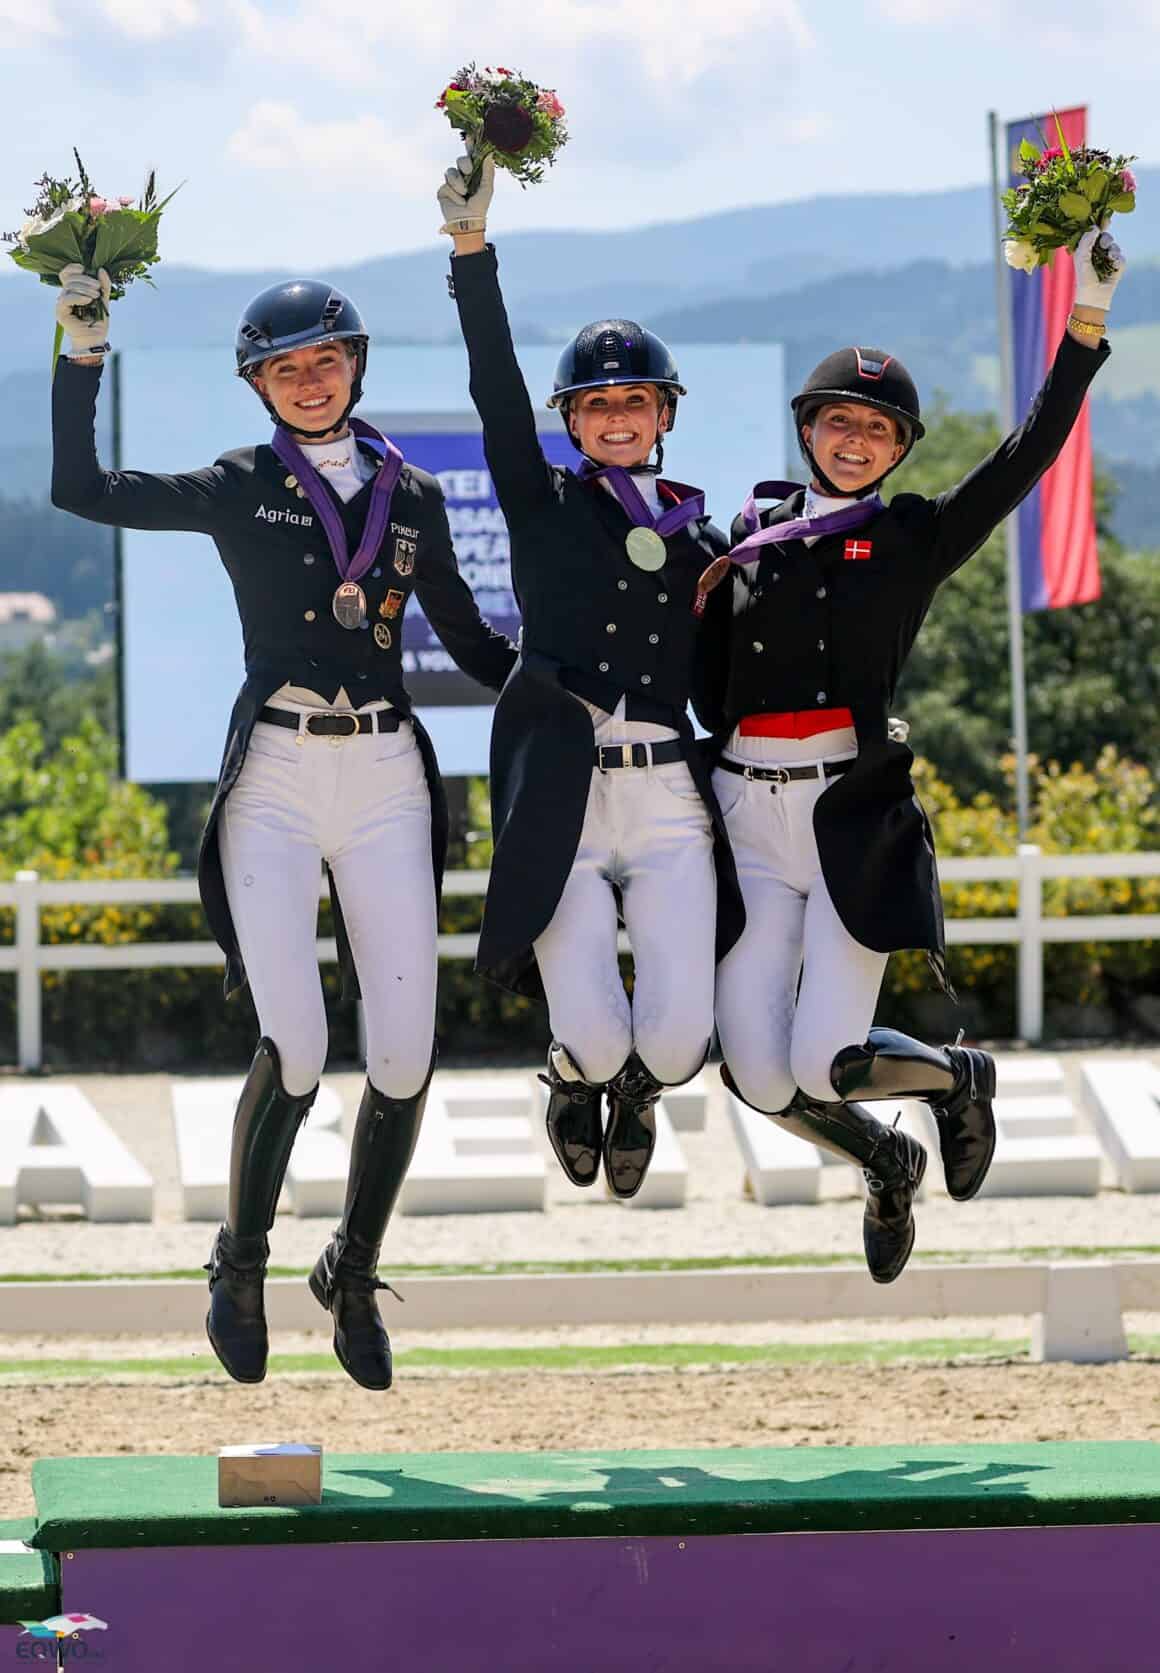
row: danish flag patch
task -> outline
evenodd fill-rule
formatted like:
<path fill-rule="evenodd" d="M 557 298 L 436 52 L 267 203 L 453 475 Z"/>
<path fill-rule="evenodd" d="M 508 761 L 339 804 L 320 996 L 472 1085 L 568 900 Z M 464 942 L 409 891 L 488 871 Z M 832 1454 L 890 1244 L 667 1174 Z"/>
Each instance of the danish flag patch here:
<path fill-rule="evenodd" d="M 872 542 L 851 539 L 845 542 L 844 551 L 844 560 L 849 561 L 869 560 L 872 553 Z"/>

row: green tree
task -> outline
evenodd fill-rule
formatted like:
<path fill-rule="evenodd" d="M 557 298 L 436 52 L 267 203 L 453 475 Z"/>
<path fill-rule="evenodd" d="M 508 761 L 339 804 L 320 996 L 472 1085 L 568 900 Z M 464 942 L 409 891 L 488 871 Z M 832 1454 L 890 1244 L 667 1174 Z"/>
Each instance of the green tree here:
<path fill-rule="evenodd" d="M 138 786 L 117 779 L 115 742 L 92 715 L 83 715 L 76 730 L 51 751 L 38 721 L 26 717 L 0 735 L 0 876 L 26 866 L 65 875 L 162 876 L 172 872 L 175 862 L 169 851 L 164 810 Z"/>
<path fill-rule="evenodd" d="M 94 718 L 104 730 L 111 732 L 115 729 L 115 683 L 112 662 L 95 669 L 78 660 L 54 652 L 38 639 L 0 659 L 0 735 L 7 731 L 23 718 L 36 718 L 46 749 L 56 751 L 66 734 L 75 731 L 85 715 Z"/>
<path fill-rule="evenodd" d="M 1023 618 L 1030 749 L 1042 758 L 1092 767 L 1108 744 L 1155 770 L 1160 766 L 1160 662 L 1155 651 L 1160 619 L 1160 553 L 1127 554 L 1107 530 L 1115 486 L 1102 472 L 1097 478 L 1102 597 L 1091 605 L 1033 613 Z M 900 685 L 896 709 L 911 722 L 913 747 L 931 760 L 964 800 L 982 791 L 1005 795 L 1003 759 L 1011 747 L 1011 695 L 1007 626 L 1005 534 L 1001 527 L 937 595 Z M 993 418 L 953 412 L 938 404 L 925 439 L 895 478 L 895 490 L 934 495 L 960 480 L 1000 439 Z"/>

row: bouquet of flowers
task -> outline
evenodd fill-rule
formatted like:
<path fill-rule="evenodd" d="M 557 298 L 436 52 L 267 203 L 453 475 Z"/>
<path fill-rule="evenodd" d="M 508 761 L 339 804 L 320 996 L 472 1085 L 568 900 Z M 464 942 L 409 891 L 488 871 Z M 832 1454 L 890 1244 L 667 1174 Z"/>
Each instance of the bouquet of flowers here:
<path fill-rule="evenodd" d="M 453 126 L 469 141 L 474 167 L 468 183 L 468 196 L 478 188 L 484 157 L 493 155 L 498 166 L 513 174 L 522 187 L 542 181 L 546 165 L 551 165 L 568 138 L 564 120 L 565 110 L 554 90 L 539 87 L 516 71 L 503 68 L 478 70 L 473 62 L 458 71 L 436 102 Z"/>
<path fill-rule="evenodd" d="M 1131 213 L 1135 207 L 1136 180 L 1131 168 L 1135 156 L 1112 154 L 1089 146 L 1069 148 L 1057 116 L 1056 123 L 1058 143 L 1039 148 L 1026 138 L 1020 146 L 1019 159 L 1024 182 L 1002 193 L 1002 203 L 1008 214 L 1004 251 L 1008 265 L 1029 273 L 1043 265 L 1051 265 L 1056 248 L 1074 249 L 1091 226 L 1104 227 L 1112 213 Z M 1097 241 L 1091 258 L 1098 277 L 1105 281 L 1115 267 Z"/>
<path fill-rule="evenodd" d="M 61 270 L 74 263 L 95 277 L 103 267 L 111 281 L 110 300 L 121 300 L 129 284 L 140 278 L 151 284 L 149 268 L 158 262 L 158 227 L 161 215 L 174 193 L 158 200 L 153 170 L 148 175 L 140 200 L 124 196 L 108 199 L 97 194 L 75 149 L 78 178 L 58 180 L 45 173 L 36 184 L 38 196 L 19 232 L 1 235 L 17 265 L 38 275 L 42 283 L 59 286 Z M 99 300 L 86 313 L 95 321 L 108 312 Z M 58 324 L 52 355 L 55 368 L 63 333 Z"/>

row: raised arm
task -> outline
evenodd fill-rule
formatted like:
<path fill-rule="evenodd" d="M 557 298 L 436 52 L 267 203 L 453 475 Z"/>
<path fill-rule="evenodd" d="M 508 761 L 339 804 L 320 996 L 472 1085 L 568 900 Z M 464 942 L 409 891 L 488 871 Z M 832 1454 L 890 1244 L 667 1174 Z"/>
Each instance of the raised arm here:
<path fill-rule="evenodd" d="M 101 373 L 101 363 L 75 363 L 62 356 L 57 366 L 52 395 L 53 435 L 52 504 L 95 522 L 137 529 L 213 532 L 216 508 L 227 480 L 222 465 L 174 476 L 131 471 L 111 472 L 100 466 L 95 443 L 95 411 Z"/>
<path fill-rule="evenodd" d="M 441 491 L 433 483 L 431 493 L 439 498 L 433 514 L 433 538 L 415 572 L 415 593 L 435 632 L 460 669 L 483 685 L 497 692 L 503 686 L 517 657 L 516 649 L 504 635 L 495 631 L 482 619 L 470 589 L 458 571 Z"/>
<path fill-rule="evenodd" d="M 952 573 L 982 546 L 990 533 L 1023 500 L 1057 458 L 1074 426 L 1091 382 L 1111 352 L 1103 335 L 1103 323 L 1125 264 L 1118 246 L 1092 229 L 1076 252 L 1077 288 L 1075 304 L 1051 368 L 1025 421 L 959 483 L 939 496 L 934 503 L 936 522 L 934 566 L 939 581 Z M 1099 280 L 1092 265 L 1092 248 L 1097 238 L 1104 238 L 1116 264 L 1111 280 Z"/>
<path fill-rule="evenodd" d="M 97 522 L 131 528 L 211 532 L 213 506 L 225 480 L 220 466 L 180 476 L 164 476 L 135 472 L 110 473 L 101 467 L 95 444 L 95 408 L 107 342 L 110 281 L 103 268 L 96 278 L 84 273 L 78 263 L 63 267 L 55 317 L 68 338 L 68 354 L 58 360 L 52 394 L 53 456 L 51 495 L 53 505 Z"/>
<path fill-rule="evenodd" d="M 516 357 L 500 288 L 495 250 L 486 243 L 486 213 L 492 190 L 494 160 L 486 158 L 480 188 L 470 199 L 465 196 L 465 176 L 461 168 L 449 169 L 438 199 L 445 216 L 443 230 L 453 237 L 452 285 L 469 358 L 471 395 L 483 425 L 485 450 L 499 500 L 510 525 L 553 494 L 552 476 L 539 443 L 533 407 Z M 460 160 L 470 171 L 470 158 Z"/>

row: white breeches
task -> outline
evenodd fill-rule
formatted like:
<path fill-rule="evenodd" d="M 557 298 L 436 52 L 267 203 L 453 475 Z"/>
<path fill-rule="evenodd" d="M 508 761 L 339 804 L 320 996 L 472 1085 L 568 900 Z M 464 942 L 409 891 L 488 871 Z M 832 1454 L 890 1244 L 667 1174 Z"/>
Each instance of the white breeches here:
<path fill-rule="evenodd" d="M 766 1113 L 783 1111 L 798 1087 L 815 1098 L 833 1101 L 830 1065 L 841 1047 L 863 1042 L 872 1022 L 888 958 L 857 943 L 840 921 L 822 875 L 813 825 L 813 809 L 825 786 L 821 779 L 795 780 L 783 787 L 717 770 L 713 779 L 734 851 L 746 913 L 746 930 L 717 970 L 716 1020 L 723 1056 L 744 1098 Z M 818 754 L 837 733 L 798 742 L 775 739 L 741 739 L 745 758 L 760 765 L 800 765 L 820 759 L 849 758 L 850 748 Z M 736 735 L 727 754 L 738 757 Z"/>
<path fill-rule="evenodd" d="M 315 1085 L 326 1061 L 327 1025 L 315 946 L 323 859 L 332 870 L 358 974 L 366 1023 L 368 1076 L 377 1089 L 391 1097 L 409 1097 L 423 1084 L 431 1058 L 435 1016 L 437 915 L 432 865 L 430 802 L 423 766 L 409 721 L 395 733 L 359 735 L 338 742 L 307 735 L 299 745 L 294 731 L 259 722 L 255 727 L 240 777 L 224 803 L 220 824 L 220 849 L 227 896 L 262 1033 L 277 1045 L 286 1092 L 300 1096 Z"/>
<path fill-rule="evenodd" d="M 552 1032 L 590 1082 L 603 1083 L 619 1072 L 634 1046 L 648 1070 L 664 1084 L 681 1084 L 701 1067 L 712 1032 L 716 914 L 716 879 L 710 818 L 686 765 L 682 760 L 668 765 L 593 771 L 584 823 L 575 859 L 555 914 L 534 948 L 549 1005 Z M 634 963 L 632 999 L 626 993 L 617 961 L 617 913 L 614 887 L 619 890 Z M 641 734 L 621 724 L 615 741 Z M 654 737 L 674 736 L 651 727 Z"/>

